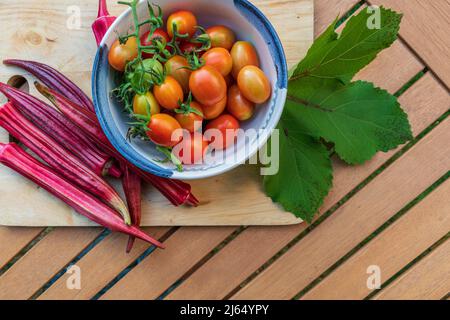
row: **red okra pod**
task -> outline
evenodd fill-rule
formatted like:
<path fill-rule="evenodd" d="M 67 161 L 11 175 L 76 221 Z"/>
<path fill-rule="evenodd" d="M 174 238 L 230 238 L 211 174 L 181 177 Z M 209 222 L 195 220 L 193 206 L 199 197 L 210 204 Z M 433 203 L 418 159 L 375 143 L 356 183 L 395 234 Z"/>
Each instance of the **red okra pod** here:
<path fill-rule="evenodd" d="M 135 226 L 127 226 L 119 215 L 111 208 L 90 194 L 61 177 L 49 167 L 41 163 L 25 152 L 17 145 L 13 143 L 7 144 L 0 143 L 0 162 L 32 181 L 63 201 L 74 209 L 74 210 L 100 225 L 115 231 L 121 232 L 141 239 L 162 248 L 163 246 L 160 242 L 154 239 Z"/>
<path fill-rule="evenodd" d="M 7 65 L 17 66 L 31 73 L 43 82 L 46 86 L 50 87 L 86 108 L 93 111 L 94 107 L 92 102 L 88 96 L 83 91 L 64 75 L 55 69 L 47 65 L 38 62 L 15 59 L 7 59 L 2 62 Z"/>
<path fill-rule="evenodd" d="M 123 170 L 124 174 L 123 173 L 122 183 L 128 206 L 131 216 L 131 220 L 133 225 L 139 227 L 141 220 L 141 178 L 127 166 L 124 166 Z M 126 251 L 128 253 L 130 253 L 135 241 L 135 237 L 130 236 L 127 246 Z"/>
<path fill-rule="evenodd" d="M 100 150 L 85 134 L 82 130 L 68 119 L 62 114 L 42 101 L 26 93 L 0 82 L 0 92 L 6 95 L 9 100 L 36 125 L 49 136 L 62 145 L 81 160 L 98 175 L 106 175 L 113 164 L 113 159 L 108 155 Z M 121 172 L 116 170 L 115 172 Z"/>
<path fill-rule="evenodd" d="M 107 204 L 118 211 L 124 219 L 126 224 L 131 225 L 131 217 L 126 205 L 114 189 L 105 181 L 91 170 L 73 155 L 33 124 L 14 107 L 10 102 L 0 107 L 0 126 L 7 130 L 10 134 L 40 157 L 43 160 L 54 170 L 69 181 L 74 183 L 81 187 L 85 190 L 98 197 Z"/>

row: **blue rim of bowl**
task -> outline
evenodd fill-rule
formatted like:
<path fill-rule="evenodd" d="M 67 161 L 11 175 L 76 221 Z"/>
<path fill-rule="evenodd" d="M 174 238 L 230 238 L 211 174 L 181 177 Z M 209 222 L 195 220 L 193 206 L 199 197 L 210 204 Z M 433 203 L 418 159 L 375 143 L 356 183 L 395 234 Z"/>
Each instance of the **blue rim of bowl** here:
<path fill-rule="evenodd" d="M 108 72 L 102 67 L 106 66 L 109 67 L 107 60 L 107 47 L 103 39 L 96 54 L 93 66 L 91 84 L 94 106 L 101 126 L 105 134 L 114 147 L 130 162 L 145 171 L 158 176 L 166 178 L 174 178 L 174 170 L 164 168 L 148 160 L 133 148 L 117 128 L 113 129 L 114 120 L 111 113 L 107 108 L 99 107 L 102 105 L 109 105 L 108 97 L 110 93 L 104 94 L 100 94 L 100 88 L 106 88 L 107 78 Z M 286 59 L 283 47 L 278 35 L 270 22 L 262 12 L 247 0 L 233 0 L 235 6 L 240 12 L 245 17 L 253 24 L 266 42 L 273 57 L 273 61 L 277 72 L 277 89 L 286 91 L 288 80 L 288 72 Z M 236 167 L 256 153 L 265 143 L 271 134 L 266 132 L 263 137 L 258 136 L 259 140 L 258 147 L 251 153 L 247 155 L 243 161 L 239 161 L 234 164 L 224 164 L 222 170 L 218 173 L 223 173 Z M 271 107 L 269 113 L 271 117 L 276 116 L 276 122 L 278 122 L 284 106 L 285 97 L 282 101 L 283 105 L 279 106 L 279 103 L 275 103 L 276 97 L 272 97 L 274 102 Z M 204 174 L 194 178 L 205 178 L 219 174 L 214 171 L 209 174 Z M 105 35 L 104 39 L 120 20 L 119 16 Z M 281 110 L 275 115 L 274 110 L 278 106 Z M 121 14 L 121 16 L 126 15 L 130 9 Z M 266 120 L 266 124 L 271 120 L 270 117 Z M 183 177 L 183 179 L 188 179 L 193 177 Z"/>

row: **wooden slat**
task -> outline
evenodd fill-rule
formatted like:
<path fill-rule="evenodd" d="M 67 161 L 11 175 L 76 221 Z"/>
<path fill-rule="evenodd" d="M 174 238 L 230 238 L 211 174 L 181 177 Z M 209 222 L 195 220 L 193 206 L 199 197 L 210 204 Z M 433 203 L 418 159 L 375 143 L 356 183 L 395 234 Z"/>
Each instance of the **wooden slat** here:
<path fill-rule="evenodd" d="M 406 47 L 401 41 L 396 41 L 391 47 L 381 52 L 375 60 L 355 76 L 355 80 L 360 80 L 371 81 L 376 85 L 392 93 L 396 92 L 407 82 L 423 69 L 423 65 L 418 60 Z M 387 72 L 384 71 L 390 70 Z"/>
<path fill-rule="evenodd" d="M 0 227 L 0 268 L 4 267 L 18 252 L 43 231 L 43 228 L 22 228 Z"/>
<path fill-rule="evenodd" d="M 380 268 L 382 284 L 423 252 L 447 234 L 450 230 L 450 202 L 448 198 L 450 191 L 450 178 L 392 225 L 359 251 L 305 295 L 301 299 L 313 300 L 320 299 L 363 299 L 373 291 L 367 285 L 368 274 L 366 269 L 373 264 Z"/>
<path fill-rule="evenodd" d="M 379 175 L 297 244 L 260 274 L 251 282 L 234 296 L 233 299 L 290 299 L 312 281 L 368 236 L 393 215 L 420 194 L 424 190 L 447 172 L 450 168 L 448 160 L 450 156 L 450 117 L 438 126 Z"/>
<path fill-rule="evenodd" d="M 450 38 L 448 34 L 450 27 L 450 2 L 447 0 L 435 0 L 431 1 L 417 0 L 370 0 L 371 3 L 388 7 L 401 12 L 404 14 L 400 31 L 400 35 L 418 54 L 439 77 L 450 87 Z"/>
<path fill-rule="evenodd" d="M 222 298 L 228 293 L 235 288 L 253 272 L 277 252 L 290 242 L 294 237 L 306 228 L 306 224 L 287 228 L 272 228 L 264 233 L 261 228 L 250 227 L 203 266 L 168 296 L 169 299 L 194 297 L 199 298 Z M 409 115 L 415 136 L 447 110 L 450 103 L 450 99 L 446 91 L 431 75 L 427 74 L 415 84 L 401 97 L 400 101 Z M 394 151 L 387 153 L 378 153 L 374 159 L 363 166 L 348 166 L 339 161 L 334 161 L 334 187 L 320 211 L 321 215 L 330 208 L 346 194 L 354 188 L 384 162 L 391 157 Z M 429 107 L 433 102 L 433 108 Z"/>
<path fill-rule="evenodd" d="M 392 300 L 396 299 L 403 300 L 427 300 L 425 299 L 435 300 L 440 299 L 450 292 L 450 241 L 449 239 L 412 267 L 387 287 L 380 292 L 375 298 L 379 300 Z"/>
<path fill-rule="evenodd" d="M 297 1 L 271 0 L 251 0 L 265 15 L 269 17 L 270 21 L 278 32 L 286 54 L 288 66 L 291 66 L 298 62 L 299 59 L 303 58 L 310 45 L 314 32 L 313 28 L 314 24 L 313 20 L 314 18 L 312 14 L 314 5 L 313 1 L 297 0 Z M 302 29 L 302 33 L 297 32 Z"/>
<path fill-rule="evenodd" d="M 87 0 L 80 1 L 74 6 L 70 0 L 22 1 L 4 0 L 5 6 L 0 9 L 1 20 L 7 24 L 0 36 L 1 42 L 6 45 L 0 47 L 0 57 L 30 58 L 40 61 L 46 61 L 86 88 L 90 85 L 89 75 L 96 49 L 90 26 L 95 17 L 97 3 Z M 151 188 L 143 190 L 143 204 L 142 225 L 166 226 L 231 225 L 279 225 L 300 223 L 300 219 L 296 218 L 271 202 L 263 193 L 255 166 L 254 170 L 236 170 L 228 174 L 198 182 L 192 182 L 194 192 L 203 204 L 195 210 L 184 206 L 176 207 L 168 206 L 168 201 L 157 191 Z M 3 204 L 5 209 L 0 216 L 0 223 L 6 225 L 47 226 L 94 226 L 89 220 L 76 214 L 66 206 L 62 206 L 60 201 L 58 210 L 51 210 L 47 205 L 53 201 L 44 190 L 39 193 L 35 192 L 36 187 L 30 182 L 25 183 L 15 175 L 11 175 L 12 182 L 0 178 L 0 187 L 11 200 Z M 286 1 L 282 0 L 255 0 L 256 4 L 267 16 L 278 30 L 287 55 L 288 61 L 292 64 L 305 54 L 313 39 L 313 0 Z M 66 11 L 71 8 L 80 9 L 82 26 L 80 30 L 68 30 L 65 25 L 73 15 Z M 17 72 L 18 68 L 0 65 L 0 81 L 4 81 Z M 13 195 L 23 194 L 22 188 L 33 191 L 27 199 L 32 201 L 22 201 Z M 110 4 L 115 4 L 122 11 L 126 10 L 127 6 L 117 4 L 116 0 L 109 0 Z M 248 196 L 245 200 L 237 196 L 245 192 Z M 236 179 L 240 180 L 239 188 L 229 188 L 236 185 Z M 19 25 L 11 22 L 16 20 L 25 22 Z M 16 192 L 14 186 L 20 187 L 20 192 Z M 4 168 L 0 167 L 1 173 L 6 172 Z"/>
<path fill-rule="evenodd" d="M 29 251 L 4 274 L 0 278 L 0 299 L 27 299 L 33 295 L 44 284 L 87 246 L 99 233 L 99 228 L 78 228 L 74 229 L 60 228 L 49 233 L 43 240 L 39 242 Z M 73 246 L 74 240 L 79 245 Z"/>
<path fill-rule="evenodd" d="M 107 237 L 89 252 L 90 253 L 75 264 L 80 268 L 82 275 L 81 286 L 81 290 L 69 290 L 66 285 L 66 281 L 70 275 L 66 274 L 59 279 L 37 299 L 49 300 L 88 299 L 92 297 L 102 289 L 116 276 L 143 253 L 148 248 L 147 244 L 141 241 L 136 241 L 134 248 L 128 255 L 125 251 L 125 246 L 127 242 L 128 236 L 118 233 L 114 233 Z M 155 228 L 144 228 L 144 231 L 159 239 L 171 228 L 167 227 Z"/>
<path fill-rule="evenodd" d="M 199 228 L 191 227 L 184 227 L 179 230 L 164 243 L 168 246 L 165 250 L 157 250 L 139 264 L 120 281 L 102 296 L 101 299 L 154 299 L 158 297 L 182 276 L 213 248 L 219 244 L 233 229 L 232 227 L 203 227 L 199 233 Z"/>

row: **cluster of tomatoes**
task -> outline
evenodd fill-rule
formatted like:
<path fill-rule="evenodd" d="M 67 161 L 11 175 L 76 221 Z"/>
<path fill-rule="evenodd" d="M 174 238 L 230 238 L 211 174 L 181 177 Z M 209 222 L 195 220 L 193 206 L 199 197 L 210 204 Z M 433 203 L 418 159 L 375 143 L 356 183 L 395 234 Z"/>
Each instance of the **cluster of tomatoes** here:
<path fill-rule="evenodd" d="M 200 163 L 209 144 L 219 151 L 235 143 L 235 139 L 226 139 L 227 131 L 237 131 L 240 127 L 240 122 L 250 119 L 254 114 L 256 105 L 267 101 L 271 94 L 271 86 L 269 80 L 261 69 L 257 52 L 251 43 L 244 41 L 236 41 L 235 33 L 228 27 L 219 25 L 204 29 L 198 26 L 196 16 L 191 11 L 177 11 L 168 17 L 166 30 L 159 28 L 145 33 L 138 39 L 132 36 L 123 41 L 117 40 L 109 50 L 109 63 L 115 69 L 126 74 L 127 64 L 136 59 L 141 59 L 128 81 L 140 70 L 139 76 L 150 84 L 146 92 L 135 93 L 132 102 L 132 111 L 138 118 L 148 116 L 145 133 L 149 139 L 157 145 L 168 148 L 183 145 L 182 150 L 191 150 L 189 157 L 183 157 L 182 152 L 176 156 L 185 164 Z M 173 138 L 173 133 L 179 129 L 185 129 L 192 134 L 211 129 L 219 130 L 225 138 L 208 141 L 206 134 L 200 140 L 194 139 Z M 157 50 L 139 52 L 138 47 L 147 48 L 157 48 Z M 166 54 L 162 60 L 158 54 L 158 49 Z M 179 39 L 173 39 L 181 34 Z M 172 52 L 168 57 L 167 52 Z"/>

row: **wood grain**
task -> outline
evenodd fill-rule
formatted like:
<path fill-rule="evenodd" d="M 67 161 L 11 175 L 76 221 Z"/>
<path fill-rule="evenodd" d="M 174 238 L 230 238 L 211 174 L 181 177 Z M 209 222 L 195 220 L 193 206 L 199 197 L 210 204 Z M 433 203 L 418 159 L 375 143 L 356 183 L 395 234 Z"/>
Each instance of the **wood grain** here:
<path fill-rule="evenodd" d="M 89 243 L 93 241 L 98 234 L 98 229 L 92 228 L 79 228 L 73 229 L 61 228 L 51 232 L 45 237 L 45 241 L 40 241 L 17 262 L 4 274 L 0 278 L 0 299 L 27 299 L 33 295 L 43 285 L 72 259 L 84 249 Z M 77 242 L 79 246 L 72 246 L 73 241 Z"/>
<path fill-rule="evenodd" d="M 382 5 L 403 13 L 403 18 L 400 31 L 401 36 L 439 77 L 450 87 L 450 38 L 448 34 L 450 27 L 450 2 L 446 0 L 422 1 L 424 0 L 369 0 L 371 4 Z"/>
<path fill-rule="evenodd" d="M 17 253 L 44 230 L 40 228 L 31 228 L 9 227 L 0 227 L 0 268 L 4 267 L 6 263 L 10 261 Z"/>
<path fill-rule="evenodd" d="M 167 289 L 184 275 L 185 272 L 191 268 L 202 258 L 221 242 L 232 230 L 232 227 L 223 227 L 219 228 L 203 227 L 201 233 L 197 232 L 199 228 L 189 227 L 185 227 L 174 233 L 178 236 L 171 236 L 165 243 L 168 249 L 162 250 L 157 250 L 139 264 L 129 273 L 101 297 L 101 299 L 117 299 L 121 300 L 130 299 L 154 299 L 158 297 Z"/>
<path fill-rule="evenodd" d="M 445 242 L 407 271 L 377 295 L 374 299 L 381 300 L 435 300 L 440 299 L 450 292 L 450 239 Z"/>
<path fill-rule="evenodd" d="M 61 300 L 88 299 L 92 297 L 102 289 L 116 276 L 138 258 L 150 246 L 142 241 L 136 241 L 132 251 L 128 255 L 125 251 L 125 247 L 129 237 L 118 233 L 114 233 L 108 236 L 90 251 L 87 256 L 83 257 L 80 261 L 76 262 L 82 273 L 81 286 L 80 290 L 71 290 L 67 288 L 66 284 L 69 274 L 65 274 L 59 279 L 39 297 L 39 299 L 50 300 Z M 158 240 L 171 228 L 167 227 L 153 227 L 151 228 L 144 228 L 144 231 L 151 235 Z"/>
<path fill-rule="evenodd" d="M 265 270 L 232 298 L 237 299 L 290 299 L 374 231 L 387 220 L 443 175 L 449 171 L 450 167 L 448 160 L 450 156 L 450 118 L 448 118 L 417 143 L 414 147 L 404 154 L 316 228 Z"/>
<path fill-rule="evenodd" d="M 86 92 L 90 92 L 90 71 L 96 48 L 90 26 L 97 13 L 97 2 L 85 0 L 74 4 L 71 0 L 21 1 L 1 0 L 0 15 L 6 27 L 2 31 L 0 38 L 5 45 L 0 48 L 0 58 L 21 58 L 47 62 L 64 73 L 82 87 Z M 147 186 L 144 193 L 142 225 L 146 226 L 203 225 L 285 225 L 301 223 L 301 221 L 274 204 L 264 193 L 261 186 L 261 178 L 256 166 L 243 166 L 231 172 L 214 178 L 192 182 L 195 195 L 202 200 L 202 206 L 195 209 L 183 207 L 175 208 L 155 190 Z M 4 209 L 0 212 L 0 225 L 51 226 L 93 226 L 94 224 L 74 212 L 65 205 L 34 185 L 3 167 L 0 167 L 0 190 L 8 201 L 2 204 Z M 313 39 L 313 0 L 286 1 L 276 0 L 258 0 L 254 2 L 269 18 L 278 32 L 286 52 L 289 65 L 292 65 L 304 56 Z M 15 68 L 0 65 L 0 81 L 6 81 L 15 74 L 23 74 L 31 84 L 34 79 L 24 72 Z M 68 29 L 66 25 L 69 18 L 78 7 L 81 15 L 81 29 Z M 111 0 L 111 13 L 118 14 L 126 8 Z M 4 132 L 0 132 L 0 137 L 7 138 Z M 14 21 L 26 21 L 19 25 Z M 246 199 L 238 196 L 242 194 L 246 194 Z M 24 195 L 19 198 L 13 195 L 20 194 Z"/>
<path fill-rule="evenodd" d="M 302 298 L 307 300 L 326 299 L 343 299 L 360 300 L 369 295 L 373 290 L 369 289 L 366 282 L 369 276 L 366 269 L 373 264 L 380 268 L 382 284 L 423 252 L 448 233 L 450 229 L 450 202 L 448 198 L 450 191 L 450 178 L 403 216 L 364 247 L 322 281 Z M 414 290 L 414 284 L 409 289 Z"/>
<path fill-rule="evenodd" d="M 232 242 L 198 270 L 169 295 L 169 299 L 179 299 L 191 297 L 209 299 L 220 299 L 225 296 L 286 245 L 308 226 L 303 224 L 290 228 L 273 228 L 265 233 L 260 232 L 260 228 L 248 228 Z M 399 100 L 409 115 L 414 134 L 418 134 L 449 108 L 450 100 L 446 90 L 428 73 L 414 85 Z M 346 165 L 339 161 L 334 161 L 334 186 L 319 213 L 324 213 L 380 166 L 384 162 L 391 157 L 394 151 L 386 154 L 382 153 L 377 154 L 375 158 L 363 166 L 354 167 Z M 427 113 L 431 110 L 435 114 L 424 116 L 423 112 Z M 433 108 L 428 107 L 434 101 Z M 208 278 L 209 282 L 203 281 Z M 223 268 L 224 264 L 228 268 Z"/>
<path fill-rule="evenodd" d="M 353 7 L 361 1 L 355 0 L 340 0 L 336 1 L 322 0 L 315 0 L 314 5 L 314 20 L 315 24 L 314 33 L 316 37 L 320 35 L 336 18 L 344 15 Z"/>

